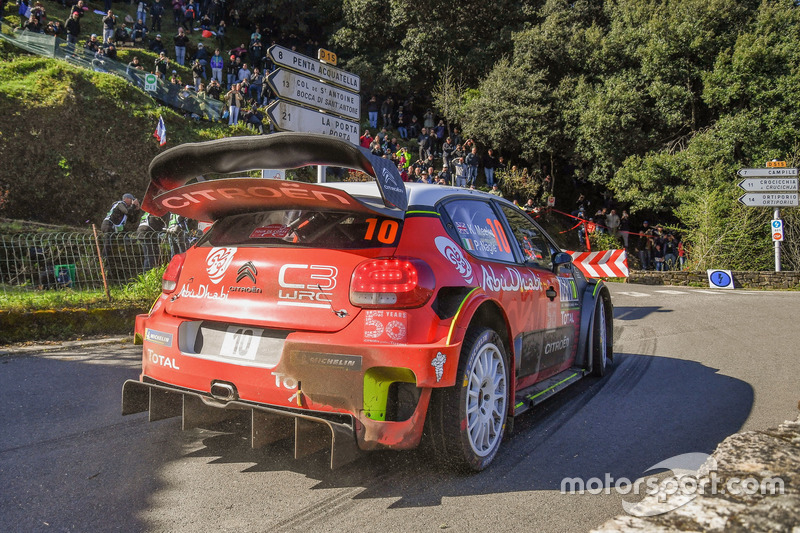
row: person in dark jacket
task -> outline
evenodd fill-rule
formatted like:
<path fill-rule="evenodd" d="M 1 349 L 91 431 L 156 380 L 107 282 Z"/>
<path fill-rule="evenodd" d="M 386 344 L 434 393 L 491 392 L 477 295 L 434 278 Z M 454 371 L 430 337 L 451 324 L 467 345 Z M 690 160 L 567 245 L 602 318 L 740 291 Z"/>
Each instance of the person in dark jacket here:
<path fill-rule="evenodd" d="M 103 261 L 107 258 L 111 248 L 113 234 L 123 232 L 125 224 L 129 217 L 133 218 L 137 213 L 139 206 L 138 200 L 133 194 L 125 193 L 121 200 L 114 203 L 101 224 L 101 231 L 104 235 L 104 244 L 102 254 Z"/>
<path fill-rule="evenodd" d="M 143 253 L 143 269 L 146 271 L 157 266 L 159 262 L 159 240 L 158 233 L 164 231 L 166 227 L 166 223 L 163 218 L 151 214 L 143 211 L 137 231 L 137 237 Z"/>
<path fill-rule="evenodd" d="M 73 48 L 76 43 L 81 31 L 80 24 L 80 15 L 77 11 L 73 11 L 71 15 L 65 22 L 65 28 L 67 36 L 67 41 Z"/>

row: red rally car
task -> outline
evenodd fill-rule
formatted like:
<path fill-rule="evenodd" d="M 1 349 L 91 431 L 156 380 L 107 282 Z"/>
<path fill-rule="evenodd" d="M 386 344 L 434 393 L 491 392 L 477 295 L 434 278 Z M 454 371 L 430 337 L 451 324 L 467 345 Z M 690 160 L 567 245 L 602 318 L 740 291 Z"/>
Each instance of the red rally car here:
<path fill-rule="evenodd" d="M 602 282 L 585 278 L 537 223 L 509 201 L 477 191 L 425 184 L 404 184 L 392 163 L 344 141 L 320 135 L 281 133 L 262 137 L 232 138 L 175 147 L 155 157 L 149 169 L 151 180 L 142 208 L 157 215 L 170 212 L 214 224 L 187 253 L 174 256 L 163 277 L 163 292 L 147 315 L 137 317 L 136 334 L 144 342 L 141 379 L 123 384 L 123 414 L 149 411 L 150 421 L 181 415 L 184 429 L 204 427 L 235 415 L 250 419 L 253 447 L 293 436 L 297 458 L 330 444 L 332 468 L 355 459 L 362 450 L 415 448 L 425 436 L 442 459 L 458 467 L 481 471 L 495 458 L 508 421 L 586 374 L 603 375 L 613 356 L 612 307 L 609 292 Z M 264 168 L 298 168 L 312 164 L 354 169 L 372 177 L 372 181 L 316 184 L 257 178 L 194 179 Z"/>

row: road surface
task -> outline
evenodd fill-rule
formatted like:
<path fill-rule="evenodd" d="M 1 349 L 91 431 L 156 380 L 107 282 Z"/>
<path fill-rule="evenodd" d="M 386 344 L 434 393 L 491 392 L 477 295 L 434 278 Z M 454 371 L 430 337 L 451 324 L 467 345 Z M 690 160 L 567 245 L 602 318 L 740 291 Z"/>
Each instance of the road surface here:
<path fill-rule="evenodd" d="M 121 384 L 138 376 L 140 347 L 127 344 L 79 346 L 48 353 L 13 352 L 0 357 L 0 531 L 348 531 L 475 531 L 479 530 L 586 531 L 623 512 L 620 494 L 561 494 L 563 478 L 637 479 L 652 465 L 676 455 L 693 452 L 709 453 L 727 436 L 741 430 L 764 429 L 796 416 L 798 402 L 797 349 L 800 344 L 800 295 L 793 292 L 721 291 L 612 284 L 617 357 L 613 371 L 604 380 L 586 378 L 519 418 L 490 469 L 475 475 L 455 475 L 439 467 L 422 452 L 375 452 L 342 469 L 330 472 L 325 451 L 295 462 L 288 441 L 251 451 L 246 435 L 237 432 L 181 431 L 177 418 L 148 424 L 145 414 L 120 417 Z"/>

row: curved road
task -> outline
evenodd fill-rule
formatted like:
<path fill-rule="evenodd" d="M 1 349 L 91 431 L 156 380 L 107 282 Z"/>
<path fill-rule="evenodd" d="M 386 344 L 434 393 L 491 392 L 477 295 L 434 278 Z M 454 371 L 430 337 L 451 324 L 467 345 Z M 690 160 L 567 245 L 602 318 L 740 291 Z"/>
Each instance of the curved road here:
<path fill-rule="evenodd" d="M 369 454 L 349 467 L 330 472 L 326 452 L 295 462 L 288 445 L 282 441 L 261 450 L 250 450 L 247 438 L 238 432 L 181 431 L 177 419 L 148 424 L 146 415 L 120 416 L 121 382 L 138 375 L 140 348 L 129 344 L 84 345 L 46 353 L 11 351 L 0 356 L 0 531 L 205 531 L 468 531 L 518 528 L 527 531 L 587 531 L 622 511 L 620 494 L 561 494 L 563 478 L 637 479 L 650 466 L 681 453 L 711 452 L 724 437 L 741 430 L 763 429 L 796 416 L 799 399 L 796 350 L 800 342 L 800 295 L 794 292 L 720 291 L 613 284 L 617 359 L 614 369 L 604 380 L 585 379 L 518 419 L 490 469 L 473 476 L 449 474 L 420 452 Z"/>

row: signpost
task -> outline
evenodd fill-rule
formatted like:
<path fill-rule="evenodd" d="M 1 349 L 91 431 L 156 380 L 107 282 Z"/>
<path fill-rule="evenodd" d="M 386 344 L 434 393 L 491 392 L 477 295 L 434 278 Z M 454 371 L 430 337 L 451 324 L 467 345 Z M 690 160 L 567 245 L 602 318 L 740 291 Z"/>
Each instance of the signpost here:
<path fill-rule="evenodd" d="M 739 200 L 743 205 L 754 207 L 795 207 L 800 205 L 800 201 L 798 193 L 783 192 L 779 193 L 772 192 L 768 193 L 748 193 L 741 196 Z"/>
<path fill-rule="evenodd" d="M 798 178 L 794 178 L 747 178 L 738 183 L 739 187 L 748 192 L 763 191 L 798 191 Z"/>
<path fill-rule="evenodd" d="M 268 50 L 269 56 L 275 64 L 330 83 L 355 92 L 360 92 L 360 76 L 346 71 L 278 45 L 273 45 Z"/>
<path fill-rule="evenodd" d="M 283 69 L 277 69 L 266 78 L 268 83 L 278 98 L 287 100 L 340 115 L 358 121 L 361 115 L 359 95 L 344 89 L 323 83 L 315 79 Z"/>
<path fill-rule="evenodd" d="M 302 107 L 289 102 L 275 101 L 267 109 L 267 113 L 271 121 L 281 130 L 318 133 L 337 137 L 357 145 L 359 141 L 359 127 L 358 123 L 332 115 Z"/>
<path fill-rule="evenodd" d="M 740 169 L 736 174 L 741 177 L 785 177 L 798 176 L 798 168 L 749 168 L 747 169 Z"/>
<path fill-rule="evenodd" d="M 775 271 L 780 273 L 780 244 L 784 239 L 783 223 L 780 217 L 780 207 L 796 207 L 800 205 L 800 194 L 798 194 L 798 168 L 787 168 L 786 161 L 768 161 L 765 168 L 755 168 L 741 169 L 737 172 L 738 176 L 745 178 L 738 184 L 740 188 L 747 192 L 738 199 L 744 206 L 765 207 L 774 207 L 773 219 L 771 223 L 771 233 L 775 246 Z"/>

